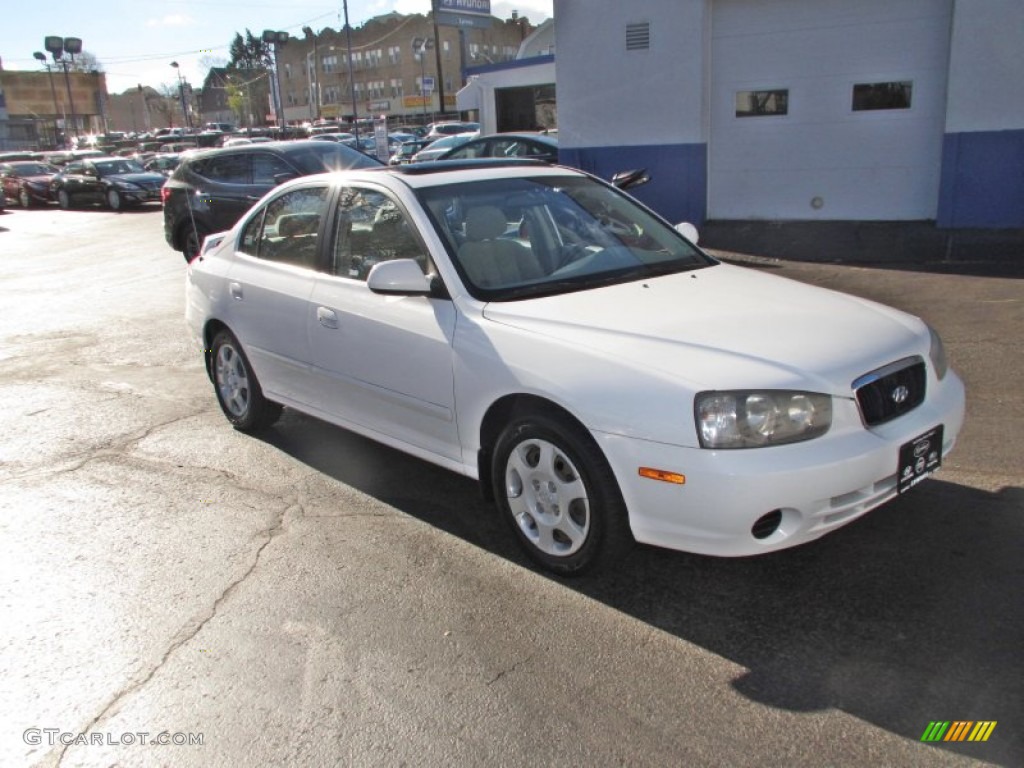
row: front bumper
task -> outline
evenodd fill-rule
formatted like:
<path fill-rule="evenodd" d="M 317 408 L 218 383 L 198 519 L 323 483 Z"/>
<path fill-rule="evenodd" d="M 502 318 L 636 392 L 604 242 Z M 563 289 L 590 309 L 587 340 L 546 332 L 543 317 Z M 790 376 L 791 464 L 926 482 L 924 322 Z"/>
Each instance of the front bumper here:
<path fill-rule="evenodd" d="M 837 399 L 835 408 L 840 415 L 829 434 L 807 442 L 777 447 L 724 451 L 680 447 L 604 433 L 593 433 L 615 473 L 629 512 L 631 529 L 638 542 L 714 556 L 747 556 L 771 552 L 811 541 L 850 522 L 897 495 L 897 469 L 900 446 L 940 424 L 944 425 L 943 457 L 952 449 L 964 419 L 965 399 L 963 384 L 951 370 L 942 382 L 930 389 L 929 398 L 911 413 L 870 430 L 860 425 L 855 402 Z M 675 485 L 639 477 L 638 468 L 644 466 L 685 474 L 685 484 Z M 755 538 L 751 530 L 756 521 L 774 510 L 781 511 L 779 526 L 765 538 Z"/>

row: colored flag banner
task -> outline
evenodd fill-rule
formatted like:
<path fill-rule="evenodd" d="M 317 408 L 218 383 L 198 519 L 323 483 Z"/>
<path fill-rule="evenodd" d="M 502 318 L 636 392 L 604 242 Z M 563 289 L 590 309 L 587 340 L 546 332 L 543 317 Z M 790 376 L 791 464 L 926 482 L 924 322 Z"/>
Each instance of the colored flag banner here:
<path fill-rule="evenodd" d="M 988 740 L 998 721 L 931 721 L 921 737 L 920 741 L 927 742 L 947 741 L 952 742 L 974 741 L 979 742 Z"/>

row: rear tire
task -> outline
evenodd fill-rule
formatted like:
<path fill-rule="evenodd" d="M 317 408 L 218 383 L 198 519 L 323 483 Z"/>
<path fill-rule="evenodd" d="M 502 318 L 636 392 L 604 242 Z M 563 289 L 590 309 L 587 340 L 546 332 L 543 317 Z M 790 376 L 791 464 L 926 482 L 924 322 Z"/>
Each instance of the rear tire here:
<path fill-rule="evenodd" d="M 215 392 L 222 411 L 235 428 L 244 432 L 255 432 L 271 426 L 281 416 L 282 406 L 265 399 L 258 381 L 237 339 L 225 329 L 216 335 L 211 348 L 213 377 Z"/>
<path fill-rule="evenodd" d="M 182 227 L 182 232 L 180 240 L 184 257 L 187 262 L 191 262 L 198 254 L 202 244 L 203 239 L 209 234 L 203 227 L 199 226 L 193 227 L 187 224 Z"/>
<path fill-rule="evenodd" d="M 495 444 L 491 474 L 494 494 L 499 510 L 530 557 L 545 568 L 563 576 L 579 575 L 596 567 L 608 568 L 623 558 L 634 543 L 628 522 L 628 514 L 615 478 L 602 452 L 586 431 L 563 416 L 554 413 L 534 412 L 513 417 Z"/>

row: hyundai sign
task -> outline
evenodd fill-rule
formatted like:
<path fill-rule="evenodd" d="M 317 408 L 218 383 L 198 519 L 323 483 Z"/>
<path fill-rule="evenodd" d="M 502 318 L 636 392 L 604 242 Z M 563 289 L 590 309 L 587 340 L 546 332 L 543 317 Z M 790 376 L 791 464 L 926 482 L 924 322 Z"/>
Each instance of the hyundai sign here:
<path fill-rule="evenodd" d="M 438 0 L 438 11 L 441 12 L 482 16 L 491 16 L 491 5 L 490 0 Z"/>

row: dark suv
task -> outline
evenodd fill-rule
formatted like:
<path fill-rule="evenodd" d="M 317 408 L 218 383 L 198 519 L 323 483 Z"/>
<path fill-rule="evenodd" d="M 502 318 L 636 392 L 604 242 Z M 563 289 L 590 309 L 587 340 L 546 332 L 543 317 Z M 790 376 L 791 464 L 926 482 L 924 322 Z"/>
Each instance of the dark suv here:
<path fill-rule="evenodd" d="M 183 252 L 186 260 L 191 260 L 198 252 L 203 239 L 208 234 L 229 229 L 263 195 L 285 180 L 328 171 L 381 166 L 380 161 L 336 142 L 306 141 L 275 142 L 188 153 L 162 188 L 165 238 L 172 248 Z"/>

